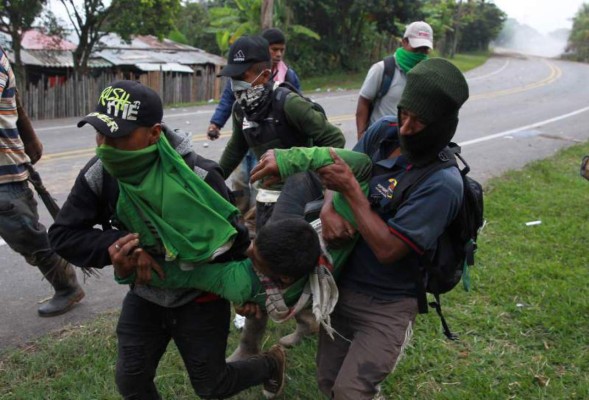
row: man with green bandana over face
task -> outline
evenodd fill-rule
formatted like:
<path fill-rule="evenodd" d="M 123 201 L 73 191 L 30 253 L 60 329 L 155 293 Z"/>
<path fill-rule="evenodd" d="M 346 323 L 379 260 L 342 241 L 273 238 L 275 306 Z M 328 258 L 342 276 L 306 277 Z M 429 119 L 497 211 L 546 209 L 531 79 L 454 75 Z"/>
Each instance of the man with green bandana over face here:
<path fill-rule="evenodd" d="M 360 139 L 368 127 L 376 121 L 385 116 L 397 116 L 397 106 L 406 83 L 406 74 L 421 61 L 427 59 L 429 51 L 433 48 L 433 31 L 430 25 L 422 21 L 416 21 L 407 26 L 400 46 L 393 55 L 395 62 L 394 74 L 388 90 L 383 96 L 379 97 L 385 69 L 385 61 L 382 60 L 372 65 L 360 90 L 356 113 L 356 122 L 358 139 Z"/>
<path fill-rule="evenodd" d="M 223 262 L 243 259 L 249 243 L 247 230 L 237 223 L 238 210 L 229 202 L 229 193 L 217 164 L 199 156 L 191 149 L 191 135 L 172 130 L 162 124 L 163 108 L 159 94 L 135 81 L 116 81 L 102 91 L 95 111 L 82 119 L 77 126 L 89 124 L 96 130 L 97 154 L 81 171 L 49 234 L 51 243 L 61 256 L 80 265 L 98 268 L 113 264 L 115 275 L 122 276 L 135 269 L 153 270 L 162 275 L 166 263 L 174 263 L 185 270 L 206 262 Z M 162 289 L 139 281 L 132 284 L 125 298 L 117 326 L 118 354 L 115 379 L 119 392 L 126 399 L 161 399 L 154 381 L 158 364 L 172 338 L 183 359 L 195 392 L 203 399 L 226 398 L 254 385 L 263 384 L 269 398 L 281 393 L 284 380 L 285 352 L 277 345 L 260 357 L 235 364 L 225 363 L 225 357 L 230 317 L 230 306 L 227 301 L 212 294 L 190 288 Z"/>

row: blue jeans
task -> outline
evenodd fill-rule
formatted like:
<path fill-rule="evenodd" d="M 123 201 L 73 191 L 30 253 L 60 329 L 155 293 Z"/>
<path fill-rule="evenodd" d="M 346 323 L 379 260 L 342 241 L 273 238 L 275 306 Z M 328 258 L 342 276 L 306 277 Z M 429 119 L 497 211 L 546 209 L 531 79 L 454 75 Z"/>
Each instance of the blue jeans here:
<path fill-rule="evenodd" d="M 145 400 L 160 399 L 154 380 L 158 364 L 169 343 L 173 339 L 185 364 L 192 385 L 197 395 L 204 399 L 227 398 L 251 386 L 258 385 L 270 378 L 271 367 L 264 357 L 255 357 L 245 361 L 226 363 L 225 356 L 230 318 L 230 309 L 228 301 L 222 300 L 200 303 L 193 301 L 177 308 L 166 308 L 145 300 L 130 291 L 125 298 L 117 326 L 118 356 L 116 367 L 116 381 L 120 394 L 127 400 Z"/>
<path fill-rule="evenodd" d="M 49 243 L 46 228 L 40 223 L 37 208 L 37 203 L 27 181 L 4 184 L 0 184 L 0 235 L 10 248 L 22 255 L 28 263 L 34 266 L 50 268 L 59 262 L 60 258 L 52 249 Z"/>

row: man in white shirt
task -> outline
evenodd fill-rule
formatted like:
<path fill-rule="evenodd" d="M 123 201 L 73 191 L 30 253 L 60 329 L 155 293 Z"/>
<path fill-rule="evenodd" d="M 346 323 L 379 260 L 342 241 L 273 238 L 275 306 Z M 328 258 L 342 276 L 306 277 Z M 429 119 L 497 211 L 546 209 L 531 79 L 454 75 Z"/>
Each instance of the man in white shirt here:
<path fill-rule="evenodd" d="M 372 65 L 361 88 L 357 106 L 356 115 L 357 134 L 359 140 L 370 124 L 384 116 L 397 116 L 397 106 L 406 83 L 406 74 L 418 63 L 427 58 L 429 52 L 433 47 L 433 31 L 430 25 L 423 21 L 412 22 L 407 26 L 400 46 L 393 55 Z M 385 63 L 392 62 L 392 78 L 385 79 Z"/>

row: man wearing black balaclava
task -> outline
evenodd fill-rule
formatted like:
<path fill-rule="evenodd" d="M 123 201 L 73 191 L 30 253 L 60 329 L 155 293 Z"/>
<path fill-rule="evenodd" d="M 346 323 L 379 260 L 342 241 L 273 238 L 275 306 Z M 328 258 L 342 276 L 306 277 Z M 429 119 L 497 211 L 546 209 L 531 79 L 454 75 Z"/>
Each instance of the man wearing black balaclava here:
<path fill-rule="evenodd" d="M 353 212 L 360 236 L 338 280 L 339 301 L 331 317 L 332 326 L 338 333 L 333 340 L 322 328 L 319 338 L 317 360 L 319 389 L 330 398 L 338 400 L 367 400 L 377 396 L 380 383 L 393 371 L 411 336 L 418 309 L 418 293 L 416 273 L 422 264 L 421 257 L 434 251 L 440 237 L 457 215 L 463 200 L 463 182 L 459 169 L 453 166 L 433 171 L 405 197 L 396 190 L 402 188 L 404 176 L 410 171 L 431 165 L 453 137 L 458 123 L 458 111 L 469 96 L 468 86 L 462 73 L 448 61 L 436 58 L 422 61 L 407 74 L 407 83 L 399 103 L 399 130 L 368 130 L 354 149 L 369 155 L 374 160 L 368 198 L 345 163 L 336 156 L 333 164 L 319 170 L 324 186 L 342 194 Z M 344 223 L 329 201 L 324 206 L 321 215 L 323 237 L 329 242 L 353 236 L 354 228 Z M 399 195 L 403 200 L 396 210 L 387 208 Z"/>

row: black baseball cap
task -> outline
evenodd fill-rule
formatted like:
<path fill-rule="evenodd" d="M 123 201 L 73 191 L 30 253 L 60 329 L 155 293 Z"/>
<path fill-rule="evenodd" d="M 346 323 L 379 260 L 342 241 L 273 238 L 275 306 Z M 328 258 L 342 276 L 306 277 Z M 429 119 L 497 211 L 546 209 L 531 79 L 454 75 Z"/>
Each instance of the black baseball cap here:
<path fill-rule="evenodd" d="M 163 115 L 163 106 L 160 96 L 150 88 L 136 81 L 122 80 L 113 83 L 102 91 L 95 110 L 78 122 L 77 126 L 82 127 L 87 123 L 91 125 L 100 133 L 106 136 L 117 138 L 126 136 L 139 127 L 150 127 L 162 121 Z"/>
<path fill-rule="evenodd" d="M 251 66 L 259 62 L 270 62 L 271 58 L 269 50 L 269 44 L 267 40 L 260 36 L 243 36 L 234 42 L 230 48 L 226 66 L 222 70 L 218 76 L 234 77 L 239 76 L 246 72 Z"/>

